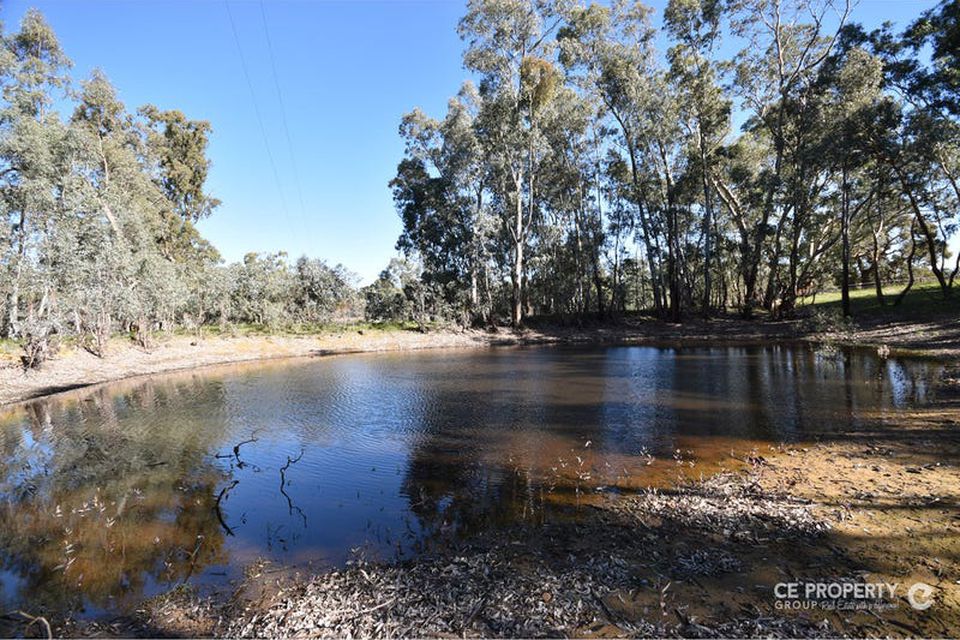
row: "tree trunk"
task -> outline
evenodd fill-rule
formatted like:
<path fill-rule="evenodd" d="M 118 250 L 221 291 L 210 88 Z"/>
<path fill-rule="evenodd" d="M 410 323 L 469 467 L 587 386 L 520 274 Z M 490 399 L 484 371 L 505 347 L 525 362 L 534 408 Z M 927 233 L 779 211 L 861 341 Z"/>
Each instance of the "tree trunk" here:
<path fill-rule="evenodd" d="M 704 134 L 700 133 L 700 148 L 704 202 L 703 234 L 704 238 L 704 288 L 702 304 L 704 317 L 709 316 L 711 312 L 711 290 L 712 286 L 711 275 L 711 256 L 712 248 L 711 243 L 712 221 L 712 206 L 707 165 Z"/>
<path fill-rule="evenodd" d="M 885 306 L 886 303 L 883 292 L 880 271 L 880 259 L 881 255 L 879 238 L 883 231 L 884 226 L 881 205 L 881 199 L 878 197 L 877 212 L 879 217 L 877 227 L 871 229 L 872 233 L 873 247 L 872 253 L 873 273 L 876 295 L 878 301 L 881 306 Z"/>
<path fill-rule="evenodd" d="M 523 211 L 522 192 L 521 188 L 522 182 L 517 179 L 516 208 L 513 236 L 514 242 L 514 250 L 512 274 L 512 312 L 511 319 L 512 325 L 516 328 L 521 327 L 523 316 L 523 306 L 522 291 L 524 262 Z"/>
<path fill-rule="evenodd" d="M 844 165 L 842 171 L 841 216 L 841 302 L 843 316 L 847 318 L 851 317 L 850 288 L 850 256 L 849 221 L 850 214 L 849 207 L 849 182 L 847 169 Z"/>
<path fill-rule="evenodd" d="M 915 215 L 916 222 L 924 238 L 926 245 L 932 272 L 937 279 L 944 297 L 949 297 L 950 288 L 942 271 L 939 266 L 937 256 L 936 239 L 923 215 L 921 206 L 912 190 L 909 186 L 903 173 L 898 165 L 891 163 L 904 191 L 907 196 Z"/>
<path fill-rule="evenodd" d="M 17 248 L 14 253 L 16 260 L 11 288 L 8 300 L 8 312 L 6 332 L 6 336 L 10 338 L 17 338 L 20 334 L 19 310 L 20 296 L 20 287 L 24 260 L 25 260 L 27 236 L 26 230 L 27 220 L 26 208 L 24 207 L 21 211 L 18 231 L 16 235 L 17 239 Z"/>
<path fill-rule="evenodd" d="M 906 259 L 908 274 L 908 282 L 906 286 L 897 297 L 894 301 L 893 306 L 899 306 L 914 284 L 914 276 L 912 263 L 915 255 L 917 243 L 913 227 L 911 224 L 910 236 L 911 234 L 911 249 Z"/>
<path fill-rule="evenodd" d="M 657 267 L 657 258 L 651 238 L 651 232 L 642 201 L 639 180 L 636 153 L 630 131 L 624 124 L 615 110 L 611 111 L 620 124 L 626 140 L 631 169 L 631 178 L 641 226 L 641 234 L 650 275 L 652 292 L 655 310 L 658 316 L 662 314 L 663 303 L 659 280 L 659 271 Z"/>

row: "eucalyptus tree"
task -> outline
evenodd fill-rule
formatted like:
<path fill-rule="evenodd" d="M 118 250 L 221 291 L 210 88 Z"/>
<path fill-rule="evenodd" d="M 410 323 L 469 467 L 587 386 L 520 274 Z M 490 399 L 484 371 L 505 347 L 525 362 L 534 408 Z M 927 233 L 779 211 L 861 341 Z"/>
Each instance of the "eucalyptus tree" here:
<path fill-rule="evenodd" d="M 818 92 L 824 119 L 831 124 L 822 134 L 818 152 L 825 161 L 835 169 L 840 207 L 840 263 L 841 305 L 844 316 L 851 316 L 850 291 L 852 227 L 860 213 L 870 210 L 872 203 L 883 183 L 883 169 L 873 162 L 871 151 L 872 142 L 887 124 L 884 118 L 885 106 L 881 91 L 883 71 L 881 61 L 863 49 L 842 47 L 823 67 Z M 792 288 L 795 299 L 796 287 L 794 282 Z"/>
<path fill-rule="evenodd" d="M 270 254 L 247 253 L 242 262 L 231 266 L 234 283 L 231 305 L 237 321 L 275 328 L 280 327 L 288 317 L 291 294 L 294 287 L 294 279 L 284 252 Z"/>
<path fill-rule="evenodd" d="M 75 337 L 95 354 L 103 355 L 110 338 L 122 329 L 147 347 L 151 330 L 182 326 L 196 329 L 208 322 L 244 321 L 278 326 L 356 313 L 356 292 L 352 276 L 340 266 L 330 268 L 320 261 L 301 260 L 294 271 L 284 256 L 249 256 L 242 265 L 223 267 L 219 253 L 199 232 L 195 223 L 211 214 L 221 203 L 206 191 L 211 164 L 206 151 L 213 130 L 208 122 L 191 119 L 178 110 L 161 110 L 148 105 L 135 112 L 128 111 L 102 71 L 73 86 L 68 73 L 70 63 L 49 26 L 37 11 L 28 11 L 16 33 L 2 35 L 0 52 L 0 336 L 22 339 L 28 366 L 39 365 L 41 355 L 51 353 L 51 336 L 61 332 Z"/>
<path fill-rule="evenodd" d="M 654 91 L 649 79 L 655 75 L 655 53 L 652 46 L 654 32 L 649 22 L 650 9 L 641 3 L 618 1 L 609 7 L 597 4 L 567 9 L 566 23 L 560 31 L 561 60 L 574 76 L 581 87 L 596 96 L 603 106 L 602 115 L 611 118 L 615 132 L 614 149 L 621 148 L 626 155 L 629 184 L 628 196 L 636 208 L 637 225 L 650 276 L 654 306 L 659 313 L 667 306 L 661 274 L 662 254 L 659 239 L 661 223 L 648 205 L 648 188 L 642 175 L 644 169 L 641 157 L 641 128 L 645 104 Z M 612 162 L 612 167 L 624 167 L 621 163 Z"/>
<path fill-rule="evenodd" d="M 83 163 L 82 182 L 88 204 L 77 209 L 95 214 L 74 216 L 76 229 L 69 229 L 65 246 L 60 252 L 66 260 L 78 258 L 71 268 L 59 270 L 62 275 L 69 278 L 72 286 L 61 284 L 77 329 L 91 338 L 93 351 L 102 356 L 116 321 L 136 315 L 138 328 L 146 331 L 149 304 L 137 294 L 156 296 L 157 290 L 145 282 L 150 270 L 142 267 L 150 263 L 150 253 L 155 250 L 153 235 L 148 230 L 158 228 L 159 209 L 154 203 L 159 195 L 148 177 L 144 175 L 136 150 L 137 139 L 130 120 L 113 88 L 101 72 L 96 72 L 82 86 L 79 101 L 70 124 L 81 142 Z M 74 246 L 68 239 L 74 233 L 80 246 Z"/>
<path fill-rule="evenodd" d="M 770 160 L 759 177 L 763 198 L 741 258 L 744 287 L 744 314 L 750 316 L 758 301 L 758 285 L 765 248 L 768 256 L 769 272 L 766 304 L 770 304 L 780 258 L 780 233 L 794 210 L 796 196 L 786 193 L 789 171 L 803 168 L 796 165 L 803 140 L 803 119 L 807 114 L 805 96 L 815 80 L 820 67 L 831 54 L 851 8 L 850 0 L 742 0 L 735 3 L 732 16 L 733 32 L 750 43 L 735 58 L 734 85 L 744 108 L 750 115 L 750 125 L 760 140 L 770 146 Z M 766 244 L 773 223 L 777 232 L 771 247 Z M 828 28 L 827 19 L 839 13 L 835 29 Z M 800 171 L 793 185 L 801 185 L 805 178 Z M 792 154 L 795 167 L 789 167 Z"/>
<path fill-rule="evenodd" d="M 488 280 L 486 274 L 490 257 L 488 247 L 493 232 L 488 194 L 489 173 L 484 142 L 478 134 L 477 124 L 480 108 L 480 95 L 470 82 L 464 84 L 457 96 L 449 101 L 447 114 L 442 121 L 431 119 L 418 109 L 404 116 L 400 129 L 406 144 L 405 156 L 391 185 L 404 228 L 396 246 L 411 256 L 415 255 L 425 263 L 427 278 L 446 288 L 455 299 L 461 293 L 456 290 L 459 283 L 468 282 L 469 305 L 475 317 L 483 319 L 489 315 L 488 305 L 481 304 L 481 286 Z"/>
<path fill-rule="evenodd" d="M 867 48 L 882 61 L 884 97 L 883 126 L 871 137 L 872 151 L 877 161 L 888 173 L 913 216 L 913 226 L 918 233 L 929 268 L 945 295 L 949 295 L 954 278 L 960 269 L 960 261 L 951 269 L 947 262 L 947 240 L 957 229 L 960 192 L 957 188 L 956 159 L 958 152 L 956 94 L 949 63 L 953 59 L 949 43 L 958 31 L 956 3 L 942 2 L 939 7 L 926 12 L 902 34 L 895 33 L 889 23 L 868 34 L 858 25 L 850 25 L 844 32 L 845 46 Z M 929 61 L 923 48 L 930 44 Z M 915 237 L 910 233 L 911 252 Z"/>
<path fill-rule="evenodd" d="M 724 4 L 719 0 L 670 0 L 664 14 L 666 29 L 677 43 L 667 51 L 673 85 L 678 89 L 681 118 L 685 125 L 698 161 L 702 192 L 703 283 L 702 305 L 704 313 L 708 314 L 711 308 L 714 201 L 712 170 L 716 153 L 728 135 L 731 105 L 719 85 L 720 66 L 714 61 L 721 38 L 721 24 Z"/>
<path fill-rule="evenodd" d="M 948 263 L 948 239 L 957 231 L 960 200 L 956 169 L 960 139 L 956 123 L 942 118 L 921 107 L 889 98 L 883 105 L 884 126 L 871 137 L 871 149 L 877 160 L 887 168 L 913 214 L 914 223 L 920 236 L 929 269 L 939 285 L 944 296 L 949 295 L 956 275 L 960 269 L 960 259 L 952 268 Z"/>
<path fill-rule="evenodd" d="M 477 124 L 484 139 L 499 201 L 498 214 L 512 246 L 511 291 L 511 321 L 516 326 L 521 325 L 524 314 L 525 254 L 529 234 L 537 214 L 536 203 L 537 181 L 539 166 L 547 152 L 544 142 L 542 116 L 554 97 L 561 77 L 552 60 L 554 56 L 553 38 L 561 21 L 555 7 L 538 0 L 469 0 L 466 14 L 460 21 L 458 31 L 467 44 L 463 65 L 480 76 L 479 90 L 484 103 Z"/>
<path fill-rule="evenodd" d="M 942 114 L 948 114 L 955 118 L 960 117 L 960 42 L 960 4 L 955 0 L 942 0 L 937 6 L 926 11 L 906 29 L 901 38 L 902 45 L 914 53 L 896 70 L 904 79 L 911 95 L 921 96 L 928 107 Z M 929 57 L 921 55 L 925 47 L 929 47 Z"/>
<path fill-rule="evenodd" d="M 6 335 L 16 336 L 21 333 L 21 312 L 24 290 L 31 280 L 30 256 L 47 224 L 48 213 L 54 209 L 57 160 L 54 153 L 65 133 L 57 113 L 51 108 L 56 97 L 67 90 L 69 83 L 68 70 L 71 64 L 54 33 L 39 12 L 30 9 L 23 19 L 18 32 L 3 39 L 2 88 L 4 103 L 0 112 L 0 175 L 5 244 L 0 260 L 3 272 L 5 307 L 3 330 Z M 37 301 L 30 299 L 27 306 L 33 307 Z"/>
<path fill-rule="evenodd" d="M 327 323 L 341 313 L 350 311 L 356 304 L 355 275 L 351 273 L 340 263 L 331 268 L 322 260 L 309 258 L 303 256 L 295 262 L 295 290 L 293 296 L 294 307 L 299 320 L 310 323 Z"/>
<path fill-rule="evenodd" d="M 561 86 L 544 115 L 544 140 L 549 150 L 541 166 L 542 177 L 536 203 L 543 213 L 535 219 L 533 228 L 535 276 L 539 282 L 531 283 L 539 288 L 544 308 L 551 313 L 586 313 L 592 297 L 598 314 L 603 315 L 605 311 L 605 291 L 602 273 L 604 269 L 602 258 L 606 239 L 602 208 L 604 202 L 600 161 L 602 157 L 600 136 L 595 126 L 598 105 L 587 96 L 582 96 L 568 86 Z M 611 263 L 613 280 L 617 279 L 618 263 L 616 254 Z M 590 295 L 590 281 L 596 293 Z"/>

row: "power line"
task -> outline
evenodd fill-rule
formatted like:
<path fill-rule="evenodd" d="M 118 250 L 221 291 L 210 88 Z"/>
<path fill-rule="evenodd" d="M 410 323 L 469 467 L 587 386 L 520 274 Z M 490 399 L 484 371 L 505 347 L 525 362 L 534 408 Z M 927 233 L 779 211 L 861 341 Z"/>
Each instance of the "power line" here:
<path fill-rule="evenodd" d="M 269 56 L 275 89 L 280 107 L 281 119 L 292 166 L 294 179 L 300 207 L 301 219 L 305 219 L 306 215 L 298 168 L 295 156 L 286 114 L 286 110 L 280 86 L 272 43 L 268 28 L 263 0 L 260 0 L 260 13 Z"/>
<path fill-rule="evenodd" d="M 293 231 L 285 198 L 281 184 L 278 169 L 271 151 L 263 119 L 257 102 L 256 95 L 243 52 L 233 16 L 228 0 L 224 0 L 224 6 L 226 10 L 246 83 L 250 93 L 251 99 L 258 124 L 280 198 L 282 211 L 287 222 L 288 229 L 291 234 L 291 238 L 294 238 Z"/>

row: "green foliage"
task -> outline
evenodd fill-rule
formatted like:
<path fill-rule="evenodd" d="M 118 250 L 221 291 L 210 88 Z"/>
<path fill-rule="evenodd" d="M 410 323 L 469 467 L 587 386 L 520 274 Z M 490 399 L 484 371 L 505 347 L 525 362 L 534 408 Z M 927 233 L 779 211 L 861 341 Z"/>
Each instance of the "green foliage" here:
<path fill-rule="evenodd" d="M 451 322 L 463 324 L 467 321 L 461 314 L 466 307 L 466 300 L 457 300 L 453 285 L 447 287 L 435 282 L 426 281 L 419 265 L 408 260 L 394 258 L 374 283 L 361 290 L 365 303 L 365 317 L 367 321 L 377 323 L 388 322 L 413 322 L 420 327 Z"/>
<path fill-rule="evenodd" d="M 354 278 L 341 265 L 330 269 L 322 261 L 301 259 L 293 269 L 282 255 L 250 255 L 239 265 L 223 266 L 218 252 L 200 235 L 193 223 L 211 214 L 220 202 L 205 191 L 210 162 L 206 154 L 211 127 L 208 122 L 189 120 L 180 110 L 162 111 L 150 105 L 129 113 L 104 73 L 96 71 L 75 90 L 66 71 L 70 64 L 52 31 L 37 11 L 29 11 L 16 34 L 4 36 L 0 56 L 0 214 L 0 337 L 20 340 L 25 366 L 35 367 L 54 354 L 60 338 L 74 341 L 99 356 L 104 356 L 113 335 L 126 332 L 147 349 L 153 333 L 182 327 L 198 333 L 203 325 L 248 322 L 271 328 L 358 318 L 361 313 Z M 50 106 L 64 95 L 74 102 L 71 119 L 64 121 Z"/>
<path fill-rule="evenodd" d="M 41 14 L 29 10 L 16 32 L 2 35 L 0 62 L 0 339 L 20 339 L 28 367 L 53 354 L 61 338 L 103 355 L 113 334 L 126 333 L 148 348 L 156 331 L 255 331 L 301 331 L 357 321 L 418 326 L 522 321 L 533 313 L 576 318 L 648 309 L 670 321 L 734 308 L 790 316 L 813 292 L 840 286 L 845 314 L 871 313 L 854 289 L 872 285 L 880 309 L 907 309 L 919 295 L 911 292 L 898 307 L 883 285 L 929 276 L 936 284 L 937 309 L 952 309 L 960 261 L 947 247 L 960 226 L 960 132 L 956 71 L 957 1 L 945 0 L 898 34 L 888 25 L 870 34 L 847 20 L 826 19 L 832 4 L 808 0 L 670 0 L 663 15 L 668 45 L 664 64 L 655 50 L 649 7 L 631 0 L 581 5 L 565 0 L 470 0 L 457 29 L 464 41 L 463 64 L 479 82 L 466 82 L 437 120 L 416 108 L 401 118 L 404 152 L 390 185 L 403 228 L 396 247 L 401 253 L 374 283 L 358 291 L 355 275 L 321 260 L 254 253 L 229 266 L 195 226 L 221 205 L 208 191 L 210 123 L 149 105 L 130 111 L 100 70 L 76 85 L 68 73 L 71 63 Z M 734 108 L 747 116 L 741 131 L 730 130 Z M 724 43 L 750 43 L 729 57 Z"/>
<path fill-rule="evenodd" d="M 898 35 L 888 26 L 869 34 L 849 21 L 848 5 L 812 0 L 670 0 L 663 15 L 668 44 L 665 66 L 655 51 L 649 7 L 631 0 L 583 5 L 559 0 L 471 0 L 459 25 L 466 67 L 481 80 L 470 100 L 452 99 L 445 119 L 436 121 L 417 109 L 404 117 L 400 132 L 408 144 L 391 187 L 404 228 L 397 247 L 423 267 L 418 280 L 428 293 L 402 296 L 404 301 L 434 296 L 475 321 L 508 318 L 516 325 L 528 314 L 613 316 L 642 306 L 671 321 L 738 307 L 746 316 L 761 307 L 775 317 L 795 314 L 799 300 L 818 288 L 908 280 L 916 269 L 934 275 L 943 299 L 951 297 L 960 264 L 947 245 L 960 226 L 960 126 L 956 104 L 957 1 L 945 0 Z M 408 316 L 396 283 L 383 278 L 367 291 L 370 316 Z M 747 116 L 740 132 L 730 130 L 734 108 Z M 730 57 L 725 41 L 746 44 Z"/>

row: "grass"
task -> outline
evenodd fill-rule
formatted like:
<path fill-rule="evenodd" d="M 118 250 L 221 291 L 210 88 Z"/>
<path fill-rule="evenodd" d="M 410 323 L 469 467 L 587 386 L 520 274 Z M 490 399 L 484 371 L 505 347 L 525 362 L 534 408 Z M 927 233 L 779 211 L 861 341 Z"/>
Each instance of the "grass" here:
<path fill-rule="evenodd" d="M 903 289 L 903 285 L 893 285 L 882 288 L 887 305 L 881 306 L 872 287 L 854 290 L 850 292 L 852 315 L 857 318 L 917 319 L 954 311 L 960 316 L 960 289 L 954 290 L 951 296 L 945 299 L 937 282 L 929 281 L 915 284 L 899 306 L 893 306 L 893 302 Z M 841 307 L 841 291 L 833 291 L 820 293 L 802 300 L 804 307 L 812 310 L 840 312 Z"/>

